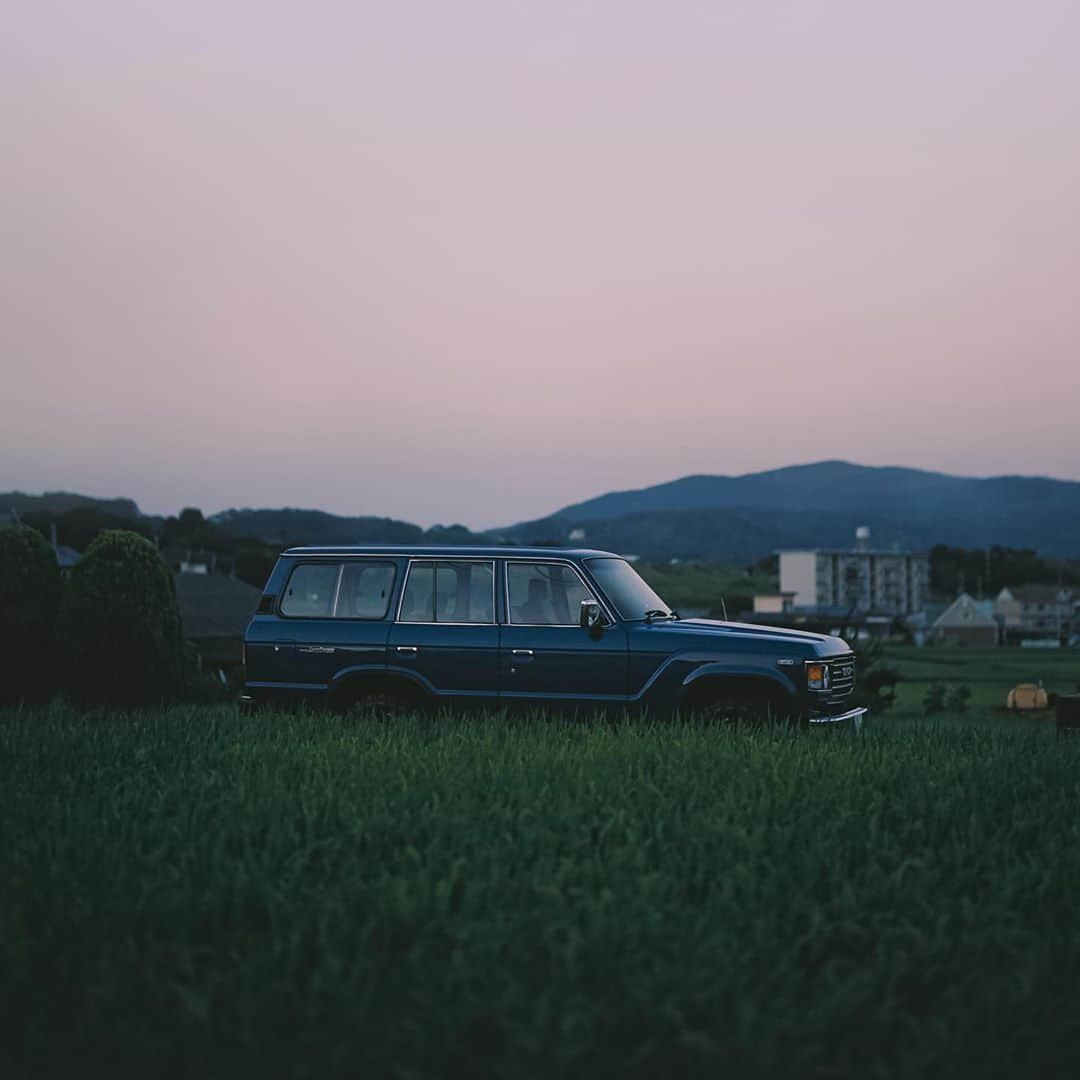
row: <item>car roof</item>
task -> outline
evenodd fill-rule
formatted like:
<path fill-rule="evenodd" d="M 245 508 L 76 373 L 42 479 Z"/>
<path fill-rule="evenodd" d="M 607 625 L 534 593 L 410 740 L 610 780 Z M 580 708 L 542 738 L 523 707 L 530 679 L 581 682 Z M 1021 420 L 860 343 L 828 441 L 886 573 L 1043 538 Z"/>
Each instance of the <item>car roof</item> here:
<path fill-rule="evenodd" d="M 296 557 L 313 556 L 385 555 L 438 558 L 469 557 L 532 557 L 543 558 L 580 559 L 590 557 L 623 557 L 611 552 L 588 549 L 569 549 L 550 547 L 474 546 L 427 545 L 423 546 L 399 545 L 333 545 L 292 547 L 282 552 L 283 556 Z"/>

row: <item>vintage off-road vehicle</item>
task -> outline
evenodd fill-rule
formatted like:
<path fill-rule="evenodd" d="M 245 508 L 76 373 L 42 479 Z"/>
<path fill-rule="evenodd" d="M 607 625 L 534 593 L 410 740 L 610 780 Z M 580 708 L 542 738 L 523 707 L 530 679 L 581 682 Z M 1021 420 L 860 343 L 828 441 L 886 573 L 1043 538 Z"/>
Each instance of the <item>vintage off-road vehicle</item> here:
<path fill-rule="evenodd" d="M 633 709 L 666 716 L 678 711 L 737 721 L 772 717 L 810 724 L 860 723 L 865 710 L 849 707 L 855 680 L 855 659 L 844 640 L 824 635 L 722 621 L 679 618 L 623 558 L 604 551 L 490 547 L 308 547 L 285 550 L 272 572 L 245 636 L 245 706 L 302 701 L 342 709 L 355 706 L 385 710 L 423 706 L 570 707 L 579 710 Z"/>

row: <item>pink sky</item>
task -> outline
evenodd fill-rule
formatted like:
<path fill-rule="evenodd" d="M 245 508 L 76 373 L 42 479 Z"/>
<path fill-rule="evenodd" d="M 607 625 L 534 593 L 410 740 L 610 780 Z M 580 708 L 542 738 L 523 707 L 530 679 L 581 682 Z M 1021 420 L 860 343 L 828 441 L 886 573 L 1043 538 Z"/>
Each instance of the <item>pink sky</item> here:
<path fill-rule="evenodd" d="M 0 230 L 0 487 L 133 496 L 146 511 L 281 504 L 487 526 L 534 516 L 611 488 L 635 487 L 694 472 L 737 473 L 832 457 L 975 474 L 1018 472 L 1080 477 L 1080 4 L 1063 2 L 536 2 L 147 3 L 16 0 L 6 6 L 0 43 Z"/>

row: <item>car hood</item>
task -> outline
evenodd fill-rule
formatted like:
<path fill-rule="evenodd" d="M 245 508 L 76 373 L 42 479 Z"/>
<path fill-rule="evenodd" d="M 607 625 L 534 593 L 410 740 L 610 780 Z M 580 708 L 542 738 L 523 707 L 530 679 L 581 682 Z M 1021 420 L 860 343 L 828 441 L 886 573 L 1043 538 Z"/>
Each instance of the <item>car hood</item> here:
<path fill-rule="evenodd" d="M 664 633 L 714 638 L 723 637 L 735 637 L 745 640 L 757 640 L 763 645 L 771 643 L 786 646 L 801 646 L 808 654 L 822 656 L 851 653 L 851 647 L 842 638 L 788 628 L 697 618 L 682 619 L 652 623 L 649 629 Z"/>

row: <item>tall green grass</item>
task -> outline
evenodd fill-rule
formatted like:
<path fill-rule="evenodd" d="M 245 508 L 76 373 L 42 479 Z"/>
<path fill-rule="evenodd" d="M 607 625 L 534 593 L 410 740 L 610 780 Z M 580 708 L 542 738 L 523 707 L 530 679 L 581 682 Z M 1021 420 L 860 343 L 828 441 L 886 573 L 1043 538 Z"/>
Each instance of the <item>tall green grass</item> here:
<path fill-rule="evenodd" d="M 1080 740 L 1058 742 L 1050 730 L 985 721 L 882 720 L 857 737 L 732 732 L 696 726 L 418 718 L 389 724 L 311 716 L 239 716 L 225 707 L 82 716 L 57 708 L 0 714 L 0 1019 L 10 1075 L 95 1075 L 142 1069 L 158 1075 L 434 1076 L 1072 1076 L 1080 1059 Z"/>

